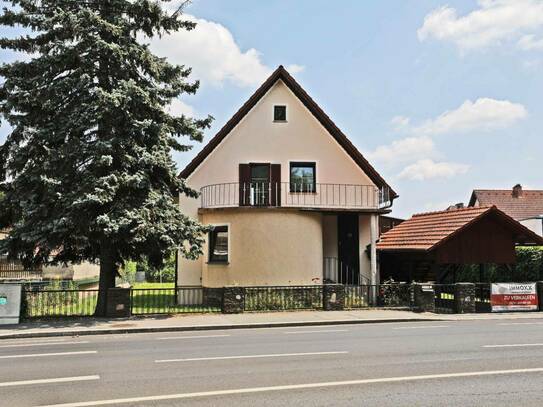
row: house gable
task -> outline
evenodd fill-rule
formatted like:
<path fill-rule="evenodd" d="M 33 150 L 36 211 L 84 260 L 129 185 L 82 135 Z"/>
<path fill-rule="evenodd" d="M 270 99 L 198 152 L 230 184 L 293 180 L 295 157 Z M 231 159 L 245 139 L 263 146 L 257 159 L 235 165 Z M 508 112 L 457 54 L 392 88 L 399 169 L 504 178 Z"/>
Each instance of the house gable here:
<path fill-rule="evenodd" d="M 238 162 L 275 162 L 287 153 L 292 161 L 314 161 L 318 155 L 327 154 L 338 155 L 340 162 L 334 157 L 329 157 L 318 165 L 317 174 L 317 182 L 328 182 L 345 183 L 350 182 L 371 184 L 390 190 L 390 196 L 393 200 L 397 195 L 325 113 L 320 108 L 281 65 L 234 115 L 180 174 L 181 178 L 189 178 L 193 185 L 193 175 L 208 159 L 213 160 L 234 159 Z M 273 123 L 273 105 L 287 105 L 287 121 L 283 123 Z M 213 169 L 207 169 L 211 172 L 206 177 L 216 182 L 234 182 L 230 173 L 214 174 Z M 229 154 L 216 154 L 216 150 L 219 145 L 226 150 L 234 148 Z M 286 177 L 288 169 L 283 164 L 282 172 Z M 322 164 L 332 166 L 329 170 L 322 168 Z M 244 156 L 243 151 L 250 152 L 250 158 Z M 327 134 L 326 141 L 318 134 Z M 355 174 L 355 180 L 350 180 L 351 174 Z M 326 175 L 336 173 L 336 178 Z M 349 175 L 341 172 L 342 167 Z M 220 179 L 228 175 L 230 179 Z M 322 153 L 316 155 L 317 149 Z"/>

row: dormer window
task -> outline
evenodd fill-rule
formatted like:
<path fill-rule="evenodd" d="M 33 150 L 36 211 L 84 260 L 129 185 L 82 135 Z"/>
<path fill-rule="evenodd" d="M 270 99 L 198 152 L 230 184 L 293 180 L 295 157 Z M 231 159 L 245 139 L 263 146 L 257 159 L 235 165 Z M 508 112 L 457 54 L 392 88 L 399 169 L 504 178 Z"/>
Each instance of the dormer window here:
<path fill-rule="evenodd" d="M 275 105 L 274 108 L 274 122 L 286 122 L 287 120 L 287 110 L 285 105 Z"/>

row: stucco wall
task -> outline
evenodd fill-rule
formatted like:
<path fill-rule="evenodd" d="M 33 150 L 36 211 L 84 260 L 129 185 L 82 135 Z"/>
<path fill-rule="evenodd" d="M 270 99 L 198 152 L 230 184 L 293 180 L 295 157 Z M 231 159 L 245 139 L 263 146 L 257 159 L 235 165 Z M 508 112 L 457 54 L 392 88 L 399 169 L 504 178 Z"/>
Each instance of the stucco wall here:
<path fill-rule="evenodd" d="M 337 258 L 338 256 L 338 252 L 337 215 L 329 215 L 327 214 L 322 216 L 323 228 L 323 256 Z"/>
<path fill-rule="evenodd" d="M 543 236 L 543 219 L 539 219 L 536 218 L 532 219 L 527 219 L 519 222 L 534 232 L 540 235 L 541 236 Z"/>
<path fill-rule="evenodd" d="M 359 250 L 360 262 L 360 274 L 366 278 L 365 282 L 369 282 L 371 276 L 370 259 L 366 251 L 366 247 L 371 243 L 371 239 L 370 220 L 371 215 L 367 215 L 359 214 L 359 244 L 360 252 Z"/>
<path fill-rule="evenodd" d="M 62 265 L 54 266 L 47 266 L 43 267 L 43 277 L 47 279 L 57 279 L 78 280 L 87 279 L 99 276 L 99 265 L 88 262 L 84 262 L 80 264 L 69 264 L 66 266 Z"/>
<path fill-rule="evenodd" d="M 305 161 L 316 162 L 316 183 L 374 185 L 369 178 L 288 88 L 283 82 L 278 81 L 221 143 L 187 179 L 188 185 L 197 190 L 206 185 L 239 181 L 239 163 L 261 162 L 266 163 L 281 164 L 281 182 L 289 182 L 290 161 Z M 201 272 L 208 267 L 201 256 L 196 262 L 179 258 L 179 266 L 183 271 L 178 279 L 181 284 L 194 284 L 207 283 Z M 198 218 L 199 200 L 180 196 L 180 205 L 184 213 L 194 218 Z M 287 123 L 273 123 L 273 108 L 275 104 L 287 105 Z M 326 240 L 325 246 L 327 253 L 335 257 L 338 253 L 332 251 L 332 238 Z M 200 218 L 203 223 L 211 222 L 211 215 L 207 214 Z M 319 236 L 311 236 L 310 239 L 322 239 L 322 229 L 319 224 Z M 321 256 L 318 261 L 321 270 L 323 244 L 320 245 Z M 293 231 L 293 241 L 303 230 Z M 288 217 L 299 216 L 301 212 L 294 212 Z M 324 225 L 328 229 L 330 219 Z M 304 275 L 298 280 L 306 280 Z M 296 221 L 289 221 L 293 226 Z M 252 247 L 256 246 L 253 241 Z"/>
<path fill-rule="evenodd" d="M 307 161 L 316 162 L 316 183 L 328 183 L 374 185 L 369 178 L 288 88 L 282 81 L 278 81 L 221 143 L 187 179 L 189 185 L 196 189 L 206 185 L 221 183 L 237 182 L 239 178 L 239 163 L 247 163 L 256 162 L 281 164 L 281 181 L 289 182 L 289 161 Z M 199 201 L 182 196 L 179 202 L 185 213 L 196 216 Z M 273 122 L 273 108 L 275 104 L 287 105 L 287 122 Z"/>
<path fill-rule="evenodd" d="M 202 214 L 202 221 L 207 224 L 229 225 L 229 264 L 207 264 L 208 252 L 207 243 L 204 249 L 205 253 L 200 259 L 202 266 L 202 285 L 209 287 L 221 287 L 229 285 L 283 285 L 316 284 L 322 283 L 322 263 L 323 251 L 322 228 L 322 214 L 315 212 L 308 212 L 278 209 L 245 209 L 241 208 L 210 212 Z M 187 261 L 180 263 L 179 282 L 184 285 L 194 276 L 189 268 L 189 279 L 184 278 L 186 270 L 183 266 Z"/>

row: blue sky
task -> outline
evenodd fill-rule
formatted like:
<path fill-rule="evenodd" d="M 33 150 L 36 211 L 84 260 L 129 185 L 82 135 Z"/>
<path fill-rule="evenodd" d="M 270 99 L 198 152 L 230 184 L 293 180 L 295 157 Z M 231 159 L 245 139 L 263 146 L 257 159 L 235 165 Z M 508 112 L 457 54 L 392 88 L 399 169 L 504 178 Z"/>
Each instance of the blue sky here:
<path fill-rule="evenodd" d="M 518 183 L 533 188 L 543 188 L 543 149 L 541 145 L 543 114 L 542 92 L 543 82 L 543 0 L 473 0 L 457 1 L 435 0 L 345 0 L 334 2 L 319 0 L 276 1 L 194 0 L 186 12 L 200 24 L 194 32 L 177 34 L 151 42 L 153 49 L 171 60 L 194 67 L 194 77 L 202 80 L 200 92 L 172 105 L 172 110 L 202 116 L 210 113 L 216 119 L 206 135 L 205 142 L 220 128 L 277 65 L 284 64 L 308 92 L 397 191 L 401 197 L 395 202 L 393 215 L 404 216 L 423 211 L 441 209 L 452 203 L 467 201 L 473 188 L 509 188 Z M 204 145 L 196 145 L 191 152 L 174 155 L 181 169 Z"/>

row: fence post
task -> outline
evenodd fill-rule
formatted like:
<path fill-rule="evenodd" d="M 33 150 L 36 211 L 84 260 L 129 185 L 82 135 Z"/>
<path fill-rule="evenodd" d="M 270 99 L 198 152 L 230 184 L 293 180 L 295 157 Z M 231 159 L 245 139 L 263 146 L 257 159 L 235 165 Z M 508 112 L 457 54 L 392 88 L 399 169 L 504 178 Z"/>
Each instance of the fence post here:
<path fill-rule="evenodd" d="M 343 310 L 345 306 L 345 289 L 344 285 L 340 284 L 325 284 L 323 287 L 323 309 L 327 311 L 332 311 Z"/>
<path fill-rule="evenodd" d="M 432 285 L 426 284 L 422 284 L 414 283 L 412 286 L 414 297 L 414 302 L 415 312 L 430 312 L 435 313 L 435 291 Z"/>
<path fill-rule="evenodd" d="M 107 300 L 106 313 L 107 317 L 116 318 L 123 318 L 131 316 L 131 288 L 110 288 L 107 293 Z"/>
<path fill-rule="evenodd" d="M 455 312 L 460 314 L 465 313 L 476 313 L 476 299 L 475 284 L 471 283 L 456 283 L 454 286 L 454 292 Z"/>
<path fill-rule="evenodd" d="M 222 312 L 227 314 L 240 313 L 244 312 L 245 304 L 245 291 L 244 287 L 232 286 L 228 287 L 224 287 L 222 308 Z"/>
<path fill-rule="evenodd" d="M 538 298 L 539 311 L 543 311 L 543 281 L 538 281 L 536 284 L 536 291 Z"/>

